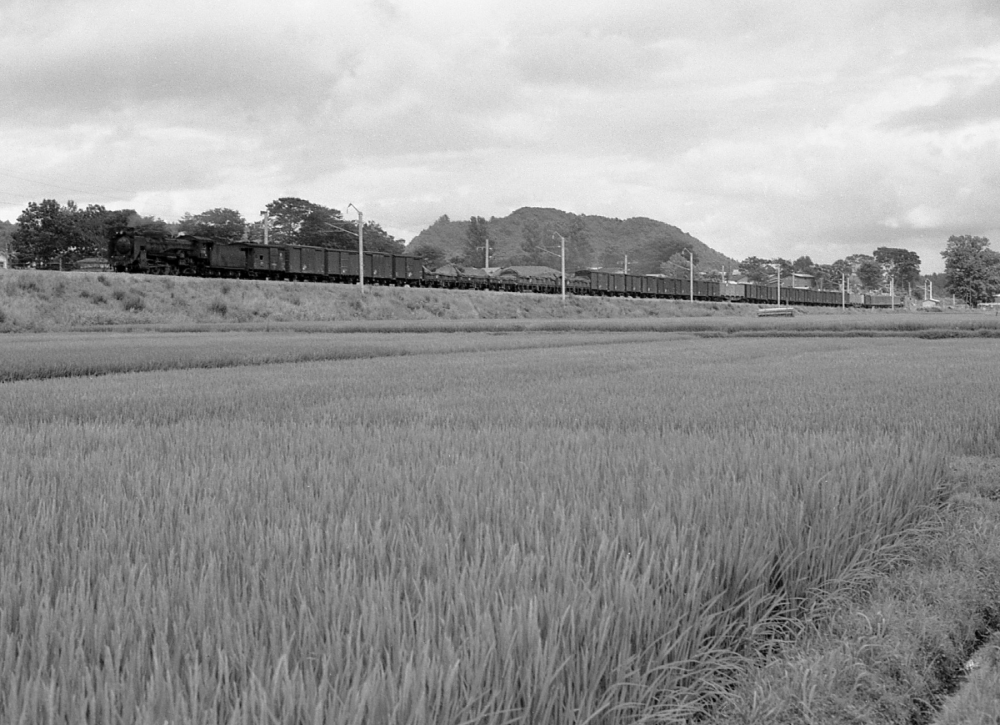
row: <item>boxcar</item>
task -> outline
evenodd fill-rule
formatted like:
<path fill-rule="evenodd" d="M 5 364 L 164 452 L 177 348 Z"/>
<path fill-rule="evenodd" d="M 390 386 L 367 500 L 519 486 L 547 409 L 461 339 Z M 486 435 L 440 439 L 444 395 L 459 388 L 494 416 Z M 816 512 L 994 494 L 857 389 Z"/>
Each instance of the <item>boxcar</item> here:
<path fill-rule="evenodd" d="M 406 281 L 418 281 L 422 279 L 423 275 L 423 268 L 421 259 L 417 257 L 405 255 L 393 255 L 393 278 L 398 282 L 402 283 Z"/>
<path fill-rule="evenodd" d="M 745 296 L 745 285 L 732 282 L 722 282 L 720 285 L 720 289 L 722 296 L 729 299 L 742 300 Z"/>
<path fill-rule="evenodd" d="M 209 266 L 213 272 L 230 272 L 245 271 L 247 267 L 247 254 L 243 244 L 212 243 L 209 254 Z"/>
<path fill-rule="evenodd" d="M 701 280 L 694 280 L 694 295 L 696 299 L 717 299 L 721 296 L 720 291 L 720 283 L 716 282 Z M 690 291 L 690 280 L 689 282 L 689 293 Z"/>
<path fill-rule="evenodd" d="M 631 295 L 639 295 L 642 291 L 642 276 L 638 275 L 626 274 L 624 277 L 625 293 Z"/>
<path fill-rule="evenodd" d="M 245 248 L 248 260 L 247 268 L 259 276 L 279 276 L 284 273 L 286 268 L 284 247 L 267 245 L 246 245 Z"/>
<path fill-rule="evenodd" d="M 366 277 L 369 276 L 367 269 L 369 254 L 371 259 L 371 270 L 370 275 L 372 279 L 382 281 L 392 280 L 394 277 L 394 266 L 391 254 L 379 252 L 366 253 Z"/>

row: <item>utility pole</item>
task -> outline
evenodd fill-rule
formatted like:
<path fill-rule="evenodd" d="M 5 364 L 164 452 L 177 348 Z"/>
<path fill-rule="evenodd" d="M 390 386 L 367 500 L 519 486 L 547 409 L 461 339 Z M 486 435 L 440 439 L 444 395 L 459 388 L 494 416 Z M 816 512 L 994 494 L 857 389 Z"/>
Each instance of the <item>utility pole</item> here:
<path fill-rule="evenodd" d="M 566 282 L 565 249 L 565 238 L 557 232 L 553 232 L 554 235 L 559 237 L 561 241 L 561 295 L 562 301 L 566 301 Z"/>
<path fill-rule="evenodd" d="M 358 238 L 359 282 L 359 289 L 361 294 L 364 294 L 364 257 L 363 234 L 363 214 L 353 203 L 349 203 L 348 208 L 354 208 L 358 215 Z"/>
<path fill-rule="evenodd" d="M 263 228 L 263 241 L 264 245 L 269 245 L 269 210 L 266 209 L 261 212 L 263 218 L 262 222 Z"/>
<path fill-rule="evenodd" d="M 781 302 L 780 292 L 781 288 L 781 267 L 780 263 L 776 263 L 777 277 L 776 276 L 777 288 L 777 307 L 778 305 L 780 308 Z"/>
<path fill-rule="evenodd" d="M 485 258 L 484 256 L 485 266 L 484 268 L 488 273 L 489 269 L 489 241 L 487 236 L 485 239 Z"/>
<path fill-rule="evenodd" d="M 694 300 L 694 276 L 693 253 L 690 249 L 686 249 L 681 252 L 687 252 L 689 259 L 689 298 L 692 303 Z"/>
<path fill-rule="evenodd" d="M 842 291 L 842 309 L 846 309 L 846 274 L 842 272 L 841 293 Z"/>

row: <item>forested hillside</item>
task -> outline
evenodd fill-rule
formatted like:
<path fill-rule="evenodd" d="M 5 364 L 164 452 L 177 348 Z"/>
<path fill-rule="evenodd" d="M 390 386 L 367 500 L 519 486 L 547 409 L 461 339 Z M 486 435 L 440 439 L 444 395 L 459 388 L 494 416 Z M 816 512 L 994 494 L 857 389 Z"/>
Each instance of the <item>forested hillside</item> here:
<path fill-rule="evenodd" d="M 599 266 L 622 269 L 627 254 L 629 272 L 639 274 L 663 273 L 678 277 L 686 273 L 688 262 L 684 250 L 692 250 L 699 272 L 735 267 L 735 261 L 713 250 L 702 242 L 674 226 L 647 218 L 639 217 L 624 220 L 590 215 L 578 215 L 554 209 L 524 207 L 503 218 L 452 221 L 445 215 L 415 237 L 408 246 L 408 250 L 438 262 L 454 261 L 481 267 L 485 261 L 480 237 L 483 230 L 489 241 L 490 266 L 525 265 L 543 265 L 559 268 L 560 234 L 566 239 L 568 270 Z"/>

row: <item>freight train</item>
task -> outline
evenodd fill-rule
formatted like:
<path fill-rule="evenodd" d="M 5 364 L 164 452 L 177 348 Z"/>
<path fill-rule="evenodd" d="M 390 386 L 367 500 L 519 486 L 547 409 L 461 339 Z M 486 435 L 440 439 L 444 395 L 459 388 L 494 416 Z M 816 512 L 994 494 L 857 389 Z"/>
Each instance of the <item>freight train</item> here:
<path fill-rule="evenodd" d="M 358 250 L 341 250 L 299 245 L 267 245 L 245 242 L 224 242 L 197 236 L 144 232 L 129 228 L 109 243 L 108 260 L 110 268 L 118 272 L 275 280 L 355 283 L 359 280 Z M 659 275 L 637 275 L 594 270 L 580 270 L 566 280 L 566 290 L 569 294 L 743 302 L 767 305 L 798 305 L 888 308 L 895 302 L 889 295 L 844 294 L 840 292 L 715 281 L 677 279 Z M 562 287 L 559 274 L 536 274 L 515 268 L 495 274 L 457 268 L 445 273 L 426 269 L 418 256 L 373 251 L 364 253 L 364 281 L 371 284 L 522 292 L 559 293 Z"/>

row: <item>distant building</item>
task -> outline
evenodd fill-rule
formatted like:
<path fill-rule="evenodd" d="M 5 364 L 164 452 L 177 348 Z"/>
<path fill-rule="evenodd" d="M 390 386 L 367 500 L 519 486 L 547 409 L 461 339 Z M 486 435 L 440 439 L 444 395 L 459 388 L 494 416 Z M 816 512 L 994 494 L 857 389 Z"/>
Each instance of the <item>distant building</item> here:
<path fill-rule="evenodd" d="M 6 269 L 9 267 L 7 254 L 1 251 L 0 252 L 0 269 Z"/>
<path fill-rule="evenodd" d="M 780 285 L 785 288 L 808 289 L 812 289 L 816 288 L 815 276 L 801 273 L 794 273 L 783 277 Z"/>

